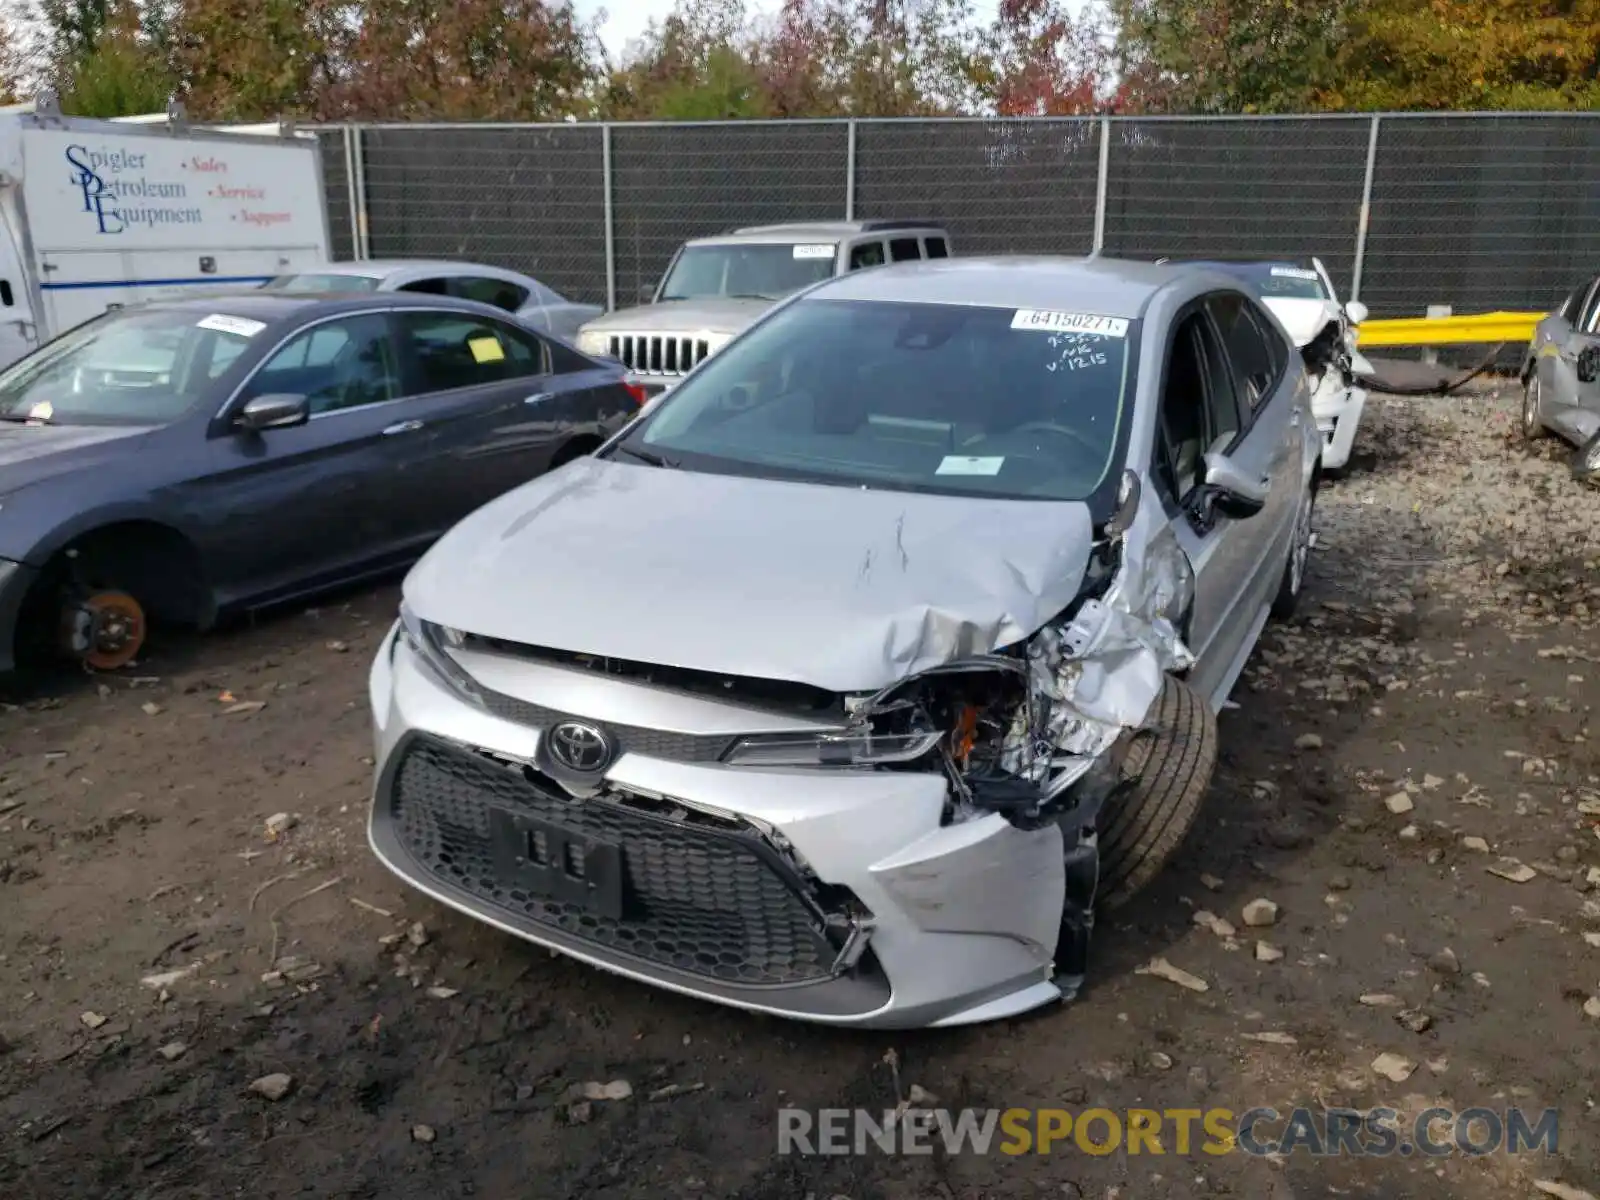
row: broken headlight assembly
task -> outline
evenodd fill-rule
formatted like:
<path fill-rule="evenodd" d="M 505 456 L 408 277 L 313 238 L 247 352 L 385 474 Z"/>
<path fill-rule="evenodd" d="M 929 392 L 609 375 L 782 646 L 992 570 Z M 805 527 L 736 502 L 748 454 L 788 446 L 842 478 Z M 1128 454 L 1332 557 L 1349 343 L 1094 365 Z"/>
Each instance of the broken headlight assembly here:
<path fill-rule="evenodd" d="M 743 766 L 855 767 L 899 764 L 919 759 L 937 747 L 945 735 L 940 730 L 929 730 L 901 733 L 878 732 L 869 727 L 822 734 L 781 734 L 744 738 L 723 756 L 726 763 Z"/>
<path fill-rule="evenodd" d="M 403 602 L 400 608 L 402 637 L 424 667 L 440 684 L 457 696 L 480 707 L 484 704 L 479 686 L 450 653 L 451 648 L 460 648 L 466 636 L 460 631 L 423 620 Z"/>

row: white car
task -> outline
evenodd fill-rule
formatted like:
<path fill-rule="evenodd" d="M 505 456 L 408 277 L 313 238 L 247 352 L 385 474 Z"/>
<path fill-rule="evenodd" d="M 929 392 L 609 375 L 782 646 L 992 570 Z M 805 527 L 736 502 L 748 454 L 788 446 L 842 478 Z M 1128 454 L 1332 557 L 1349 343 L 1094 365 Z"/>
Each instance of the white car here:
<path fill-rule="evenodd" d="M 1322 465 L 1325 470 L 1337 471 L 1347 466 L 1368 392 L 1358 381 L 1372 372 L 1371 364 L 1357 351 L 1357 327 L 1367 318 L 1367 307 L 1355 299 L 1341 306 L 1329 275 L 1320 260 L 1313 258 L 1309 267 L 1289 261 L 1215 262 L 1200 264 L 1225 271 L 1250 283 L 1302 352 L 1313 388 L 1312 407 L 1324 443 Z"/>
<path fill-rule="evenodd" d="M 264 288 L 301 292 L 352 292 L 399 291 L 451 296 L 493 305 L 515 315 L 521 323 L 572 342 L 583 324 L 604 312 L 602 306 L 571 301 L 533 278 L 502 268 L 469 262 L 413 259 L 373 259 L 315 265 L 271 279 Z"/>

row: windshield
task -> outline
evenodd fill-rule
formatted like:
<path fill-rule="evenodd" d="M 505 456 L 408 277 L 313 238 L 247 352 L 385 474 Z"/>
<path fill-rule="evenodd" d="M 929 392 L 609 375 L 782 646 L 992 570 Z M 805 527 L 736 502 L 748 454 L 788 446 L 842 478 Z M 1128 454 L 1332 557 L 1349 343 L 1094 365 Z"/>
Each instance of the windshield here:
<path fill-rule="evenodd" d="M 745 244 L 686 246 L 677 258 L 661 289 L 660 300 L 665 301 L 717 296 L 774 299 L 833 276 L 836 244 L 824 243 Z"/>
<path fill-rule="evenodd" d="M 1291 299 L 1327 299 L 1327 294 L 1317 270 L 1284 264 L 1229 264 L 1225 269 L 1253 284 L 1264 297 Z"/>
<path fill-rule="evenodd" d="M 302 273 L 276 277 L 263 284 L 262 288 L 300 292 L 371 292 L 377 289 L 380 281 L 377 277 L 338 273 Z"/>
<path fill-rule="evenodd" d="M 0 374 L 0 420 L 72 424 L 163 424 L 188 410 L 248 347 L 251 337 L 265 327 L 260 321 L 200 311 L 128 311 L 113 312 L 68 332 Z"/>
<path fill-rule="evenodd" d="M 713 357 L 679 386 L 616 447 L 624 458 L 686 469 L 913 491 L 1054 500 L 1089 500 L 1111 469 L 1130 386 L 1138 322 L 1087 314 L 914 303 L 804 300 L 785 308 Z"/>

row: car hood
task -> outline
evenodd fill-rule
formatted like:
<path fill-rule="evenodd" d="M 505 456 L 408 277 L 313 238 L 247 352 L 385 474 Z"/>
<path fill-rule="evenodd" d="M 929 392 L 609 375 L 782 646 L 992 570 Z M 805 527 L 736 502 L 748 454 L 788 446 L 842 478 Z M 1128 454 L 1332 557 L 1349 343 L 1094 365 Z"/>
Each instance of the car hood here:
<path fill-rule="evenodd" d="M 1313 299 L 1266 297 L 1263 301 L 1283 325 L 1298 347 L 1305 347 L 1328 323 L 1339 323 L 1339 311 L 1326 300 Z"/>
<path fill-rule="evenodd" d="M 501 497 L 459 524 L 430 550 L 404 582 L 405 601 L 424 619 L 474 634 L 580 653 L 743 676 L 805 683 L 836 692 L 872 691 L 945 662 L 991 652 L 1023 640 L 1071 604 L 1080 589 L 1092 544 L 1092 519 L 1086 504 L 939 496 L 725 476 L 583 458 Z"/>
<path fill-rule="evenodd" d="M 151 432 L 148 427 L 60 425 L 25 425 L 0 422 L 0 495 L 12 493 L 25 487 L 99 461 L 111 453 L 121 453 L 127 448 L 119 443 Z"/>
<path fill-rule="evenodd" d="M 778 302 L 758 299 L 738 299 L 723 297 L 707 297 L 621 309 L 587 322 L 584 327 L 586 332 L 738 333 Z"/>

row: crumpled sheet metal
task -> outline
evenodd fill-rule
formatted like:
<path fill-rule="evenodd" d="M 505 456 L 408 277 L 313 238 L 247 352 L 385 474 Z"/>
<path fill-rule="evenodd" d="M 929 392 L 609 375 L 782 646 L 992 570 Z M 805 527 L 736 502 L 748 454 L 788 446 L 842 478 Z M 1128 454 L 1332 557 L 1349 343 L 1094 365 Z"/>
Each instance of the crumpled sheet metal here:
<path fill-rule="evenodd" d="M 1142 547 L 1131 537 L 1125 545 L 1125 563 L 1103 599 L 1086 601 L 1071 622 L 1043 627 L 1028 645 L 1030 702 L 1020 709 L 1002 752 L 1001 765 L 1011 773 L 1044 784 L 1054 767 L 1068 770 L 1048 791 L 1054 792 L 1076 778 L 1126 730 L 1141 727 L 1163 687 L 1165 674 L 1189 668 L 1195 660 L 1173 621 L 1186 610 L 1194 589 L 1192 571 L 1170 528 L 1162 524 Z M 1080 762 L 1061 762 L 1062 755 Z"/>

